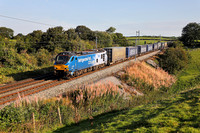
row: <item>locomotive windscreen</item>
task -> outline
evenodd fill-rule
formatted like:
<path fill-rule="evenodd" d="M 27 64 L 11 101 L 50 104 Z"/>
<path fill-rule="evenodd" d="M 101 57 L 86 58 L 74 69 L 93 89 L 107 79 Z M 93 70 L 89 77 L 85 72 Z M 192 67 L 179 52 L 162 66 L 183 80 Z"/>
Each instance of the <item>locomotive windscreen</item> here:
<path fill-rule="evenodd" d="M 56 61 L 57 64 L 66 64 L 69 60 L 71 56 L 65 55 L 60 55 L 58 56 L 57 56 L 55 61 Z"/>

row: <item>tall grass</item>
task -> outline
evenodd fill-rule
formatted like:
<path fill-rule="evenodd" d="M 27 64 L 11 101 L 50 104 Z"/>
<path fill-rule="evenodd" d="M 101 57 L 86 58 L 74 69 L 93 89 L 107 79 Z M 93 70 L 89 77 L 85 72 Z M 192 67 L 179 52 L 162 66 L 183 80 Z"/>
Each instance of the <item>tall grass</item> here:
<path fill-rule="evenodd" d="M 0 128 L 1 126 L 0 132 L 33 132 L 34 128 L 32 123 L 33 119 L 33 112 L 35 117 L 36 131 L 44 131 L 45 129 L 49 129 L 60 124 L 59 114 L 58 111 L 58 107 L 60 110 L 60 115 L 62 119 L 62 124 L 69 125 L 75 123 L 77 123 L 82 120 L 88 119 L 92 120 L 94 116 L 115 110 L 120 110 L 127 107 L 128 101 L 123 99 L 123 93 L 120 94 L 118 87 L 111 83 L 107 84 L 108 85 L 102 84 L 94 84 L 86 86 L 81 86 L 70 92 L 66 92 L 66 93 L 57 97 L 49 99 L 43 99 L 35 97 L 32 99 L 24 98 L 26 99 L 22 100 L 23 96 L 19 96 L 19 100 L 17 102 L 10 106 L 5 107 L 4 109 L 0 110 Z"/>
<path fill-rule="evenodd" d="M 125 76 L 126 74 L 129 78 L 130 81 L 131 79 L 133 83 L 134 80 L 135 85 L 138 85 L 140 83 L 144 83 L 149 85 L 156 89 L 158 89 L 162 87 L 169 87 L 176 81 L 175 77 L 174 77 L 170 75 L 166 72 L 163 70 L 159 68 L 156 69 L 148 65 L 144 62 L 137 62 L 130 66 L 126 68 L 125 69 Z"/>

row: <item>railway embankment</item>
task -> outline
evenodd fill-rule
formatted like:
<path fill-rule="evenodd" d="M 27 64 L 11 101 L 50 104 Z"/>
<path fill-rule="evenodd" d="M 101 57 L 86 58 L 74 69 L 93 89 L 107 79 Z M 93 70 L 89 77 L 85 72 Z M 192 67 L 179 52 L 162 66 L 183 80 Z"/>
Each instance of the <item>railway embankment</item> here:
<path fill-rule="evenodd" d="M 99 76 L 100 81 L 94 78 L 88 80 L 90 80 L 96 84 L 89 84 L 83 81 L 82 80 L 81 84 L 85 84 L 84 86 L 72 86 L 73 90 L 69 91 L 67 88 L 65 91 L 66 93 L 53 98 L 40 100 L 41 95 L 33 96 L 34 101 L 30 102 L 27 98 L 25 102 L 16 102 L 13 106 L 4 108 L 1 114 L 9 114 L 8 110 L 13 109 L 12 114 L 16 114 L 13 117 L 14 120 L 20 121 L 20 123 L 13 123 L 9 125 L 9 121 L 4 121 L 2 130 L 10 126 L 10 131 L 24 131 L 22 130 L 31 131 L 35 130 L 42 131 L 47 131 L 44 129 L 50 125 L 52 126 L 46 130 L 51 130 L 59 124 L 61 128 L 55 131 L 58 132 L 62 132 L 66 131 L 79 132 L 89 130 L 94 130 L 96 131 L 113 128 L 112 126 L 107 126 L 105 125 L 113 122 L 108 120 L 115 120 L 114 115 L 118 119 L 126 122 L 126 120 L 121 117 L 117 115 L 123 114 L 123 110 L 129 110 L 133 107 L 141 105 L 151 104 L 154 103 L 153 108 L 141 108 L 141 109 L 145 110 L 147 109 L 147 113 L 152 113 L 154 112 L 148 112 L 148 109 L 152 110 L 156 108 L 155 113 L 161 111 L 157 107 L 158 101 L 162 101 L 174 97 L 176 94 L 171 93 L 171 85 L 175 82 L 175 78 L 167 73 L 160 69 L 156 69 L 149 66 L 144 63 L 137 63 L 133 64 L 130 62 L 125 66 L 121 67 L 120 71 L 114 70 L 107 76 L 101 77 Z M 140 115 L 144 111 L 134 112 L 128 112 L 125 117 L 129 115 L 130 117 Z M 194 62 L 183 71 L 188 72 L 194 65 L 198 66 L 198 62 Z M 32 123 L 33 119 L 33 115 L 34 113 L 35 125 L 35 129 Z M 17 124 L 24 125 L 16 130 Z M 135 90 L 142 95 L 144 96 L 138 96 Z M 199 55 L 194 53 L 194 59 L 197 59 L 196 55 Z M 75 80 L 80 80 L 86 76 L 84 76 Z M 31 121 L 29 125 L 27 127 L 27 121 Z M 130 118 L 127 123 L 132 123 Z M 139 123 L 138 127 L 141 127 L 141 123 Z M 118 69 L 113 66 L 112 65 L 113 69 Z M 25 118 L 23 120 L 24 116 L 30 116 Z M 192 52 L 198 53 L 196 50 Z M 176 80 L 180 81 L 180 77 Z M 66 85 L 67 84 L 63 84 L 59 86 Z M 182 76 L 186 76 L 183 73 Z M 60 90 L 60 94 L 63 92 Z M 46 92 L 48 96 L 50 94 Z M 103 116 L 102 113 L 106 113 Z M 164 119 L 164 117 L 158 117 Z M 103 126 L 99 127 L 99 124 Z M 135 128 L 129 130 L 135 130 Z M 125 131 L 122 128 L 121 131 Z M 41 94 L 46 91 L 39 93 Z M 117 132 L 118 128 L 115 129 Z M 197 71 L 199 69 L 194 69 Z M 105 85 L 102 85 L 103 82 Z M 79 124 L 79 127 L 76 125 Z M 143 119 L 140 120 L 144 121 Z"/>

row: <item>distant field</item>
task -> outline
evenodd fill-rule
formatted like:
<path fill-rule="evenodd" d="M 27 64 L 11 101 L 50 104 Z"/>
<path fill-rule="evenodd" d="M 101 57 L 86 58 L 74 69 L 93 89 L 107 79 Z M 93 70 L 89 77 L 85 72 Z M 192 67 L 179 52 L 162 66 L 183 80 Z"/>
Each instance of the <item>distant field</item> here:
<path fill-rule="evenodd" d="M 160 38 L 161 40 L 161 42 L 171 41 L 172 40 L 176 40 L 176 38 L 174 37 L 163 37 L 159 38 L 161 37 L 156 36 L 158 37 L 148 36 L 142 36 L 138 39 L 140 39 L 139 44 L 137 41 L 137 45 L 151 44 L 154 43 L 160 42 Z M 126 37 L 130 45 L 131 44 L 135 44 L 136 38 L 135 36 L 131 37 Z"/>

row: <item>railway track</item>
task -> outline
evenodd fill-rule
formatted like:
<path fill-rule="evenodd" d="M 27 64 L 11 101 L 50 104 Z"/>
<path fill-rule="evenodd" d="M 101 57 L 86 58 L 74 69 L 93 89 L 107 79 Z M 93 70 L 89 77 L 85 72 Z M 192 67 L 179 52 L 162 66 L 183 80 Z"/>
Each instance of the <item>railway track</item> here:
<path fill-rule="evenodd" d="M 0 87 L 0 106 L 14 101 L 20 98 L 34 94 L 48 89 L 62 84 L 76 79 L 93 73 L 98 71 L 103 70 L 108 68 L 119 64 L 125 62 L 129 60 L 133 60 L 135 58 L 131 58 L 120 62 L 116 63 L 109 66 L 106 66 L 100 69 L 82 74 L 82 75 L 68 79 L 64 79 L 60 80 L 56 79 L 55 77 L 51 75 L 45 76 L 35 79 L 28 79 L 24 80 L 14 83 Z M 147 54 L 139 55 L 142 56 L 150 53 L 145 53 Z"/>

